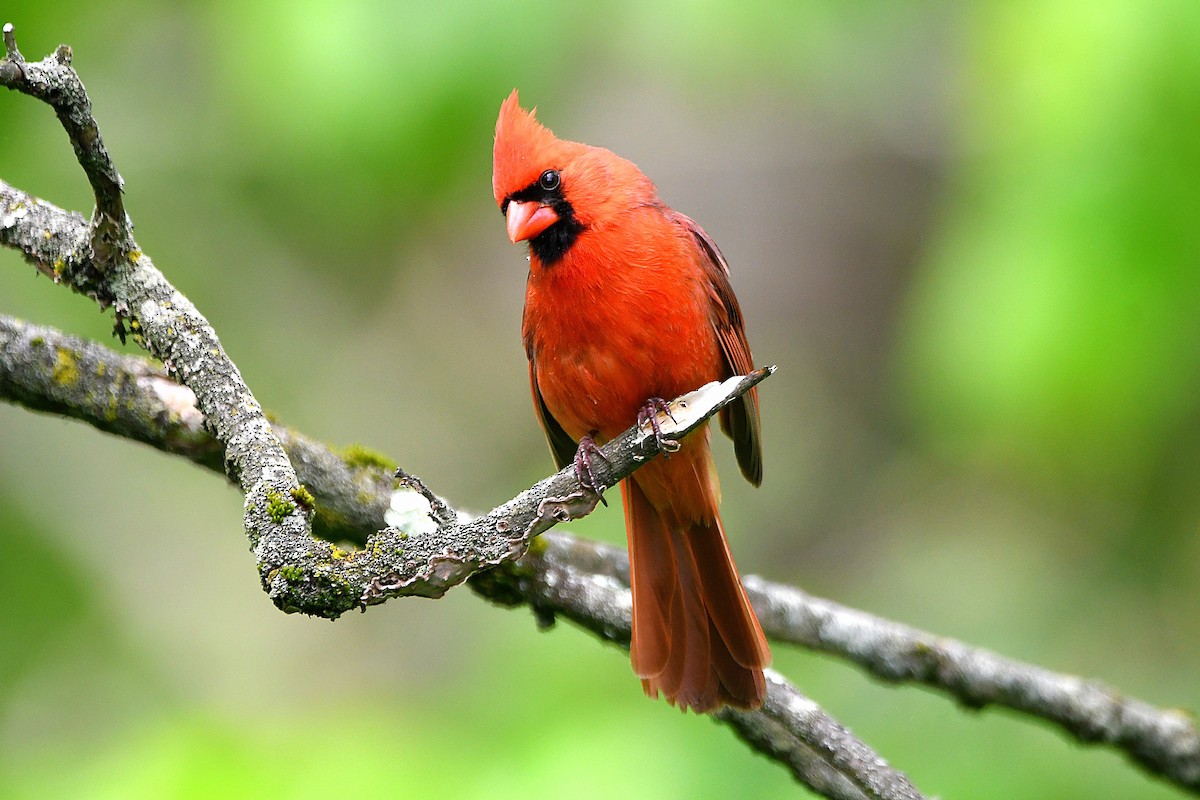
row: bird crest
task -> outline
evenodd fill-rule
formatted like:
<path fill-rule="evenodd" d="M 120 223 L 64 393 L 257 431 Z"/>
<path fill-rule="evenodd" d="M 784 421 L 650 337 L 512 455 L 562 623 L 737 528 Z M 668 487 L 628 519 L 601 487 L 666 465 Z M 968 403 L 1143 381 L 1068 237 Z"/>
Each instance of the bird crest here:
<path fill-rule="evenodd" d="M 559 139 L 535 118 L 536 108 L 531 111 L 524 110 L 519 103 L 518 92 L 515 88 L 502 104 L 496 126 L 493 168 L 493 190 L 496 201 L 499 205 L 507 195 L 517 192 L 533 184 L 545 169 L 563 167 L 572 146 L 579 148 L 583 146 Z"/>

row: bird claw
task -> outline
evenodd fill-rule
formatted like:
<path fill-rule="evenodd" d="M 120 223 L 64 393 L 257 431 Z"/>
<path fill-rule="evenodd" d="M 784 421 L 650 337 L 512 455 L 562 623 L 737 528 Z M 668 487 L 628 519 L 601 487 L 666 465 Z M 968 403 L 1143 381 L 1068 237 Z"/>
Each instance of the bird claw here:
<path fill-rule="evenodd" d="M 671 411 L 670 403 L 659 397 L 650 397 L 639 410 L 637 418 L 638 427 L 649 427 L 655 439 L 656 444 L 665 458 L 680 449 L 681 445 L 678 441 L 668 438 L 663 434 L 658 416 L 661 412 L 675 424 L 677 421 Z"/>
<path fill-rule="evenodd" d="M 606 463 L 610 463 L 594 440 L 595 431 L 581 437 L 573 461 L 574 470 L 581 487 L 587 492 L 594 493 L 602 504 L 607 507 L 607 502 L 603 496 L 604 491 L 609 487 L 597 479 L 592 467 L 592 457 L 597 457 Z M 594 509 L 595 502 L 591 505 Z"/>

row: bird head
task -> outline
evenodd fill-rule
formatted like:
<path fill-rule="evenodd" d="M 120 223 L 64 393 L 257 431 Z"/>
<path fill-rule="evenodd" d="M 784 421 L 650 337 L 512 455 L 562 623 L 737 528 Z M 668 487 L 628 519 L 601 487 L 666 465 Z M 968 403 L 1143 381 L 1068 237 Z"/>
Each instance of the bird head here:
<path fill-rule="evenodd" d="M 518 93 L 515 88 L 501 106 L 496 128 L 493 167 L 493 190 L 495 199 L 506 220 L 507 231 L 511 242 L 529 241 L 533 254 L 544 264 L 549 265 L 560 259 L 584 232 L 604 225 L 615 217 L 621 207 L 631 207 L 637 194 L 655 197 L 653 186 L 633 164 L 604 149 L 558 138 L 535 118 L 536 109 L 528 111 L 520 107 Z"/>

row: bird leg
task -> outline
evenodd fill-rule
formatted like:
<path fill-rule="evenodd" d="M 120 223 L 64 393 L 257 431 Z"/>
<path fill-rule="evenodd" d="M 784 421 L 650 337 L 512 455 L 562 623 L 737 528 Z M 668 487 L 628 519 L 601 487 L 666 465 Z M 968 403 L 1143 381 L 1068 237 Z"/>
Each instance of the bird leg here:
<path fill-rule="evenodd" d="M 665 414 L 672 422 L 676 422 L 668 402 L 659 397 L 650 397 L 639 410 L 637 418 L 637 423 L 639 427 L 649 426 L 655 439 L 656 444 L 665 458 L 679 450 L 681 446 L 678 441 L 666 438 L 662 432 L 658 417 L 660 413 Z"/>
<path fill-rule="evenodd" d="M 596 457 L 608 464 L 608 461 L 594 439 L 598 431 L 592 431 L 580 438 L 573 462 L 576 476 L 582 488 L 598 495 L 601 503 L 607 506 L 607 502 L 603 496 L 604 491 L 609 487 L 598 480 L 592 468 L 592 459 Z"/>

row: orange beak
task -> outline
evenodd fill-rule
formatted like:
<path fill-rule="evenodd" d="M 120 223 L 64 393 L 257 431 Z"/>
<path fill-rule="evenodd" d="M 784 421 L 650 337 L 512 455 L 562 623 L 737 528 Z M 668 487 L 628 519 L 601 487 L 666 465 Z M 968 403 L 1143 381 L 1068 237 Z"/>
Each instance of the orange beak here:
<path fill-rule="evenodd" d="M 534 238 L 550 226 L 559 221 L 559 215 L 549 207 L 533 201 L 509 201 L 506 213 L 506 225 L 509 238 L 514 243 Z"/>

